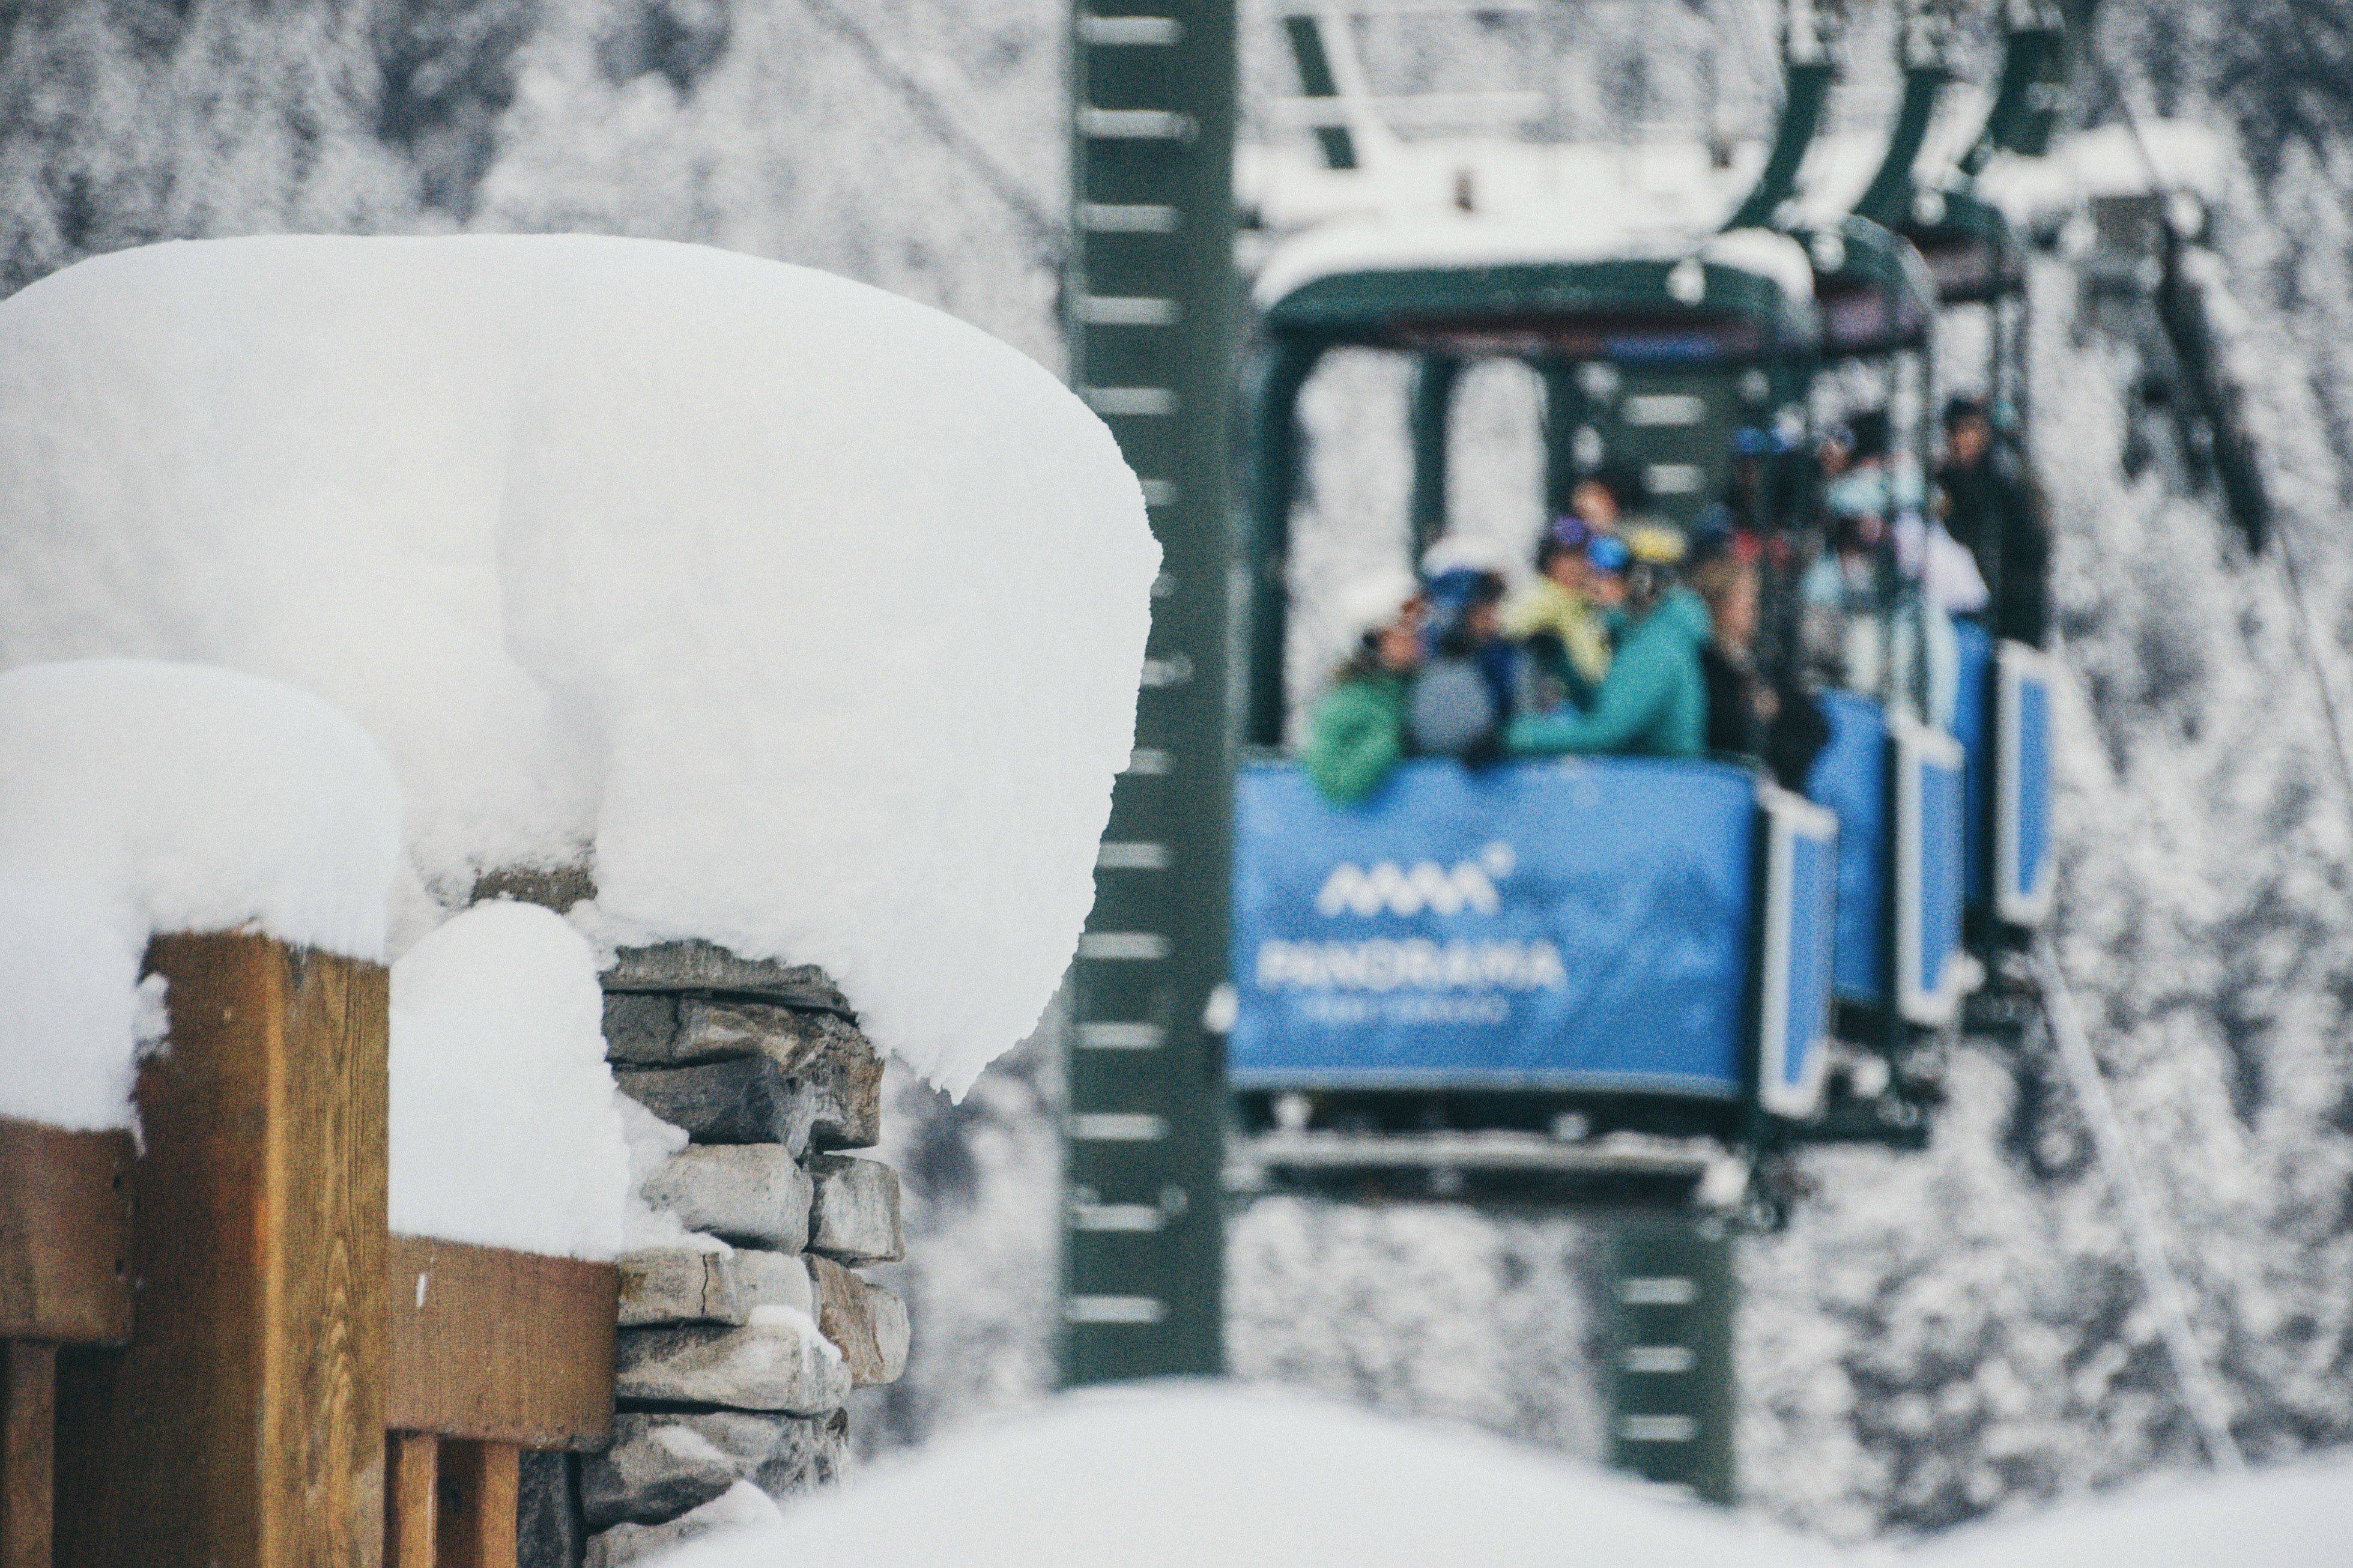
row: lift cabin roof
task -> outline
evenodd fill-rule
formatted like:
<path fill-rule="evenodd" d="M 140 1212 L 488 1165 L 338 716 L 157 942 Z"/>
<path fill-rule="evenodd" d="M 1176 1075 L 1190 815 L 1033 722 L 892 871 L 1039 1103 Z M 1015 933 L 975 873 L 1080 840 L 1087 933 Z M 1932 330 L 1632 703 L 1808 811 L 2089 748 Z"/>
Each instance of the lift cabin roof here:
<path fill-rule="evenodd" d="M 1321 242 L 1311 255 L 1274 257 L 1260 284 L 1261 316 L 1268 334 L 1325 348 L 1365 347 L 1452 356 L 1719 365 L 1811 356 L 1820 328 L 1802 250 L 1784 237 L 1752 230 L 1718 237 L 1691 254 L 1648 257 L 1547 256 L 1501 233 L 1481 247 L 1475 220 L 1462 220 L 1448 246 L 1364 246 L 1354 257 Z"/>
<path fill-rule="evenodd" d="M 1999 208 L 1968 190 L 1924 191 L 1915 202 L 1913 221 L 1905 226 L 1903 235 L 1918 249 L 1935 282 L 1937 300 L 1945 305 L 1981 303 L 2022 293 L 2025 286 L 2025 261 L 2012 226 Z"/>
<path fill-rule="evenodd" d="M 1862 357 L 1919 348 L 1932 336 L 1938 298 L 1936 283 L 1918 250 L 1909 241 L 1864 218 L 1849 216 L 1834 224 L 1799 233 L 1814 267 L 1814 290 L 1821 318 L 1821 352 L 1826 358 Z"/>

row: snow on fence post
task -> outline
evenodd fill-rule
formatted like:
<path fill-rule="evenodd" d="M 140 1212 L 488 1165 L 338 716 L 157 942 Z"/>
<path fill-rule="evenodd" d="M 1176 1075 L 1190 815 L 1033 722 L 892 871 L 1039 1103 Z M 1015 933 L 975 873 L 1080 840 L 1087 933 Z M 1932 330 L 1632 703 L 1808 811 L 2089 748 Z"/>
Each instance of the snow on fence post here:
<path fill-rule="evenodd" d="M 66 1353 L 58 1369 L 57 1561 L 67 1568 L 143 1568 L 164 1562 L 208 1563 L 222 1568 L 374 1568 L 381 1554 L 386 1363 L 386 972 L 380 966 L 241 933 L 161 937 L 150 948 L 149 969 L 168 980 L 171 1048 L 141 1066 L 136 1100 L 145 1147 L 136 1163 L 132 1257 L 137 1292 L 133 1338 L 125 1349 Z"/>

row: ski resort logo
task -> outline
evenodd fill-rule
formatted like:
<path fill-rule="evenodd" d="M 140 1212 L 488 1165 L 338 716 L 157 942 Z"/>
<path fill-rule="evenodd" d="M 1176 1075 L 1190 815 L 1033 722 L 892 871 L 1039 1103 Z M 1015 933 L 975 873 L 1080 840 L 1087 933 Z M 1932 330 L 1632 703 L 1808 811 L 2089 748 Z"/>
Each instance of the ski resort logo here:
<path fill-rule="evenodd" d="M 1405 868 L 1386 860 L 1366 868 L 1345 862 L 1333 868 L 1316 898 L 1316 908 L 1327 918 L 1347 913 L 1368 917 L 1385 912 L 1407 918 L 1427 911 L 1446 917 L 1468 910 L 1493 915 L 1501 905 L 1494 882 L 1510 874 L 1517 860 L 1511 846 L 1500 841 L 1488 844 L 1476 858 L 1448 868 L 1428 860 Z"/>

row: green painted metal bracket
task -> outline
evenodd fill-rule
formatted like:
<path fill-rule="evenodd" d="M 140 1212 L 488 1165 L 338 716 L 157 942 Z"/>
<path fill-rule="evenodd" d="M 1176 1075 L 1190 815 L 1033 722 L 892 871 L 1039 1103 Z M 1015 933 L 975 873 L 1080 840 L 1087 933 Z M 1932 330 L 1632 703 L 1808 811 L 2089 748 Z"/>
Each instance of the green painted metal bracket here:
<path fill-rule="evenodd" d="M 1423 355 L 1415 358 L 1409 395 L 1409 421 L 1412 464 L 1409 520 L 1412 559 L 1419 561 L 1426 549 L 1447 531 L 1451 416 L 1455 390 L 1464 367 L 1464 361 L 1451 356 Z"/>
<path fill-rule="evenodd" d="M 1296 491 L 1300 447 L 1297 405 L 1302 389 L 1322 353 L 1320 345 L 1296 338 L 1277 339 L 1254 359 L 1247 371 L 1245 395 L 1251 465 L 1249 474 L 1249 531 L 1240 558 L 1248 586 L 1245 740 L 1251 746 L 1281 747 L 1286 713 L 1285 685 L 1290 517 Z"/>
<path fill-rule="evenodd" d="M 1283 18 L 1285 34 L 1301 81 L 1303 96 L 1312 99 L 1337 99 L 1336 80 L 1316 17 L 1293 15 Z M 1336 170 L 1351 170 L 1359 166 L 1352 134 L 1346 126 L 1318 127 L 1314 132 L 1327 166 Z"/>
<path fill-rule="evenodd" d="M 1853 213 L 1890 229 L 1902 226 L 1908 220 L 1915 193 L 1913 172 L 1944 89 L 1952 79 L 1951 72 L 1941 63 L 1929 67 L 1907 68 L 1898 116 L 1885 154 L 1869 186 L 1854 205 Z"/>
<path fill-rule="evenodd" d="M 1724 226 L 1725 230 L 1777 226 L 1777 216 L 1795 194 L 1799 171 L 1823 120 L 1832 85 L 1838 74 L 1836 65 L 1827 57 L 1810 61 L 1790 61 L 1786 68 L 1786 99 L 1767 162 L 1757 184 Z"/>
<path fill-rule="evenodd" d="M 1964 173 L 1974 176 L 1998 153 L 2040 157 L 2049 151 L 2071 72 L 2066 26 L 2061 10 L 2048 0 L 2011 0 L 2000 75 L 1985 126 L 1960 164 Z"/>
<path fill-rule="evenodd" d="M 1899 42 L 1905 75 L 1901 104 L 1880 166 L 1853 209 L 1855 214 L 1894 230 L 1909 220 L 1915 195 L 1914 171 L 1945 89 L 1955 77 L 1955 27 L 1946 7 L 1936 0 L 1905 0 Z"/>

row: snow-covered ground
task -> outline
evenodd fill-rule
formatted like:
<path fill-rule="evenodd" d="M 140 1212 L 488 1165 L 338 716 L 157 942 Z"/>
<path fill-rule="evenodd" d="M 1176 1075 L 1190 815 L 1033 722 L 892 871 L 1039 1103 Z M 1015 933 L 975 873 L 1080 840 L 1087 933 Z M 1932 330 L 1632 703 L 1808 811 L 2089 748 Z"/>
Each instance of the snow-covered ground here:
<path fill-rule="evenodd" d="M 1849 1552 L 1805 1542 L 1759 1517 L 1711 1510 L 1669 1492 L 1455 1425 L 1403 1422 L 1291 1394 L 1205 1384 L 1068 1396 L 1017 1420 L 979 1424 L 780 1518 L 747 1488 L 712 1505 L 712 1533 L 658 1559 L 659 1568 L 767 1568 L 851 1559 L 905 1568 L 950 1559 L 969 1568 L 1292 1568 L 1310 1563 L 1386 1568 L 1476 1563 L 1482 1568 L 1609 1568 L 1627 1563 L 1674 1563 L 1680 1568 L 2339 1568 L 2353 1558 L 2353 1463 L 2306 1465 L 2226 1482 L 2137 1489 L 2123 1497 L 1958 1532 L 1908 1552 L 1868 1548 Z"/>

